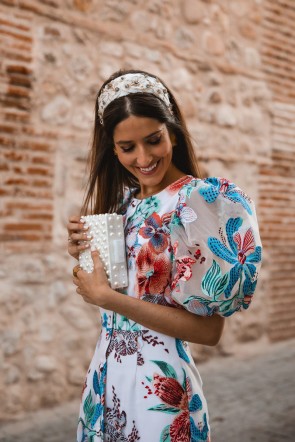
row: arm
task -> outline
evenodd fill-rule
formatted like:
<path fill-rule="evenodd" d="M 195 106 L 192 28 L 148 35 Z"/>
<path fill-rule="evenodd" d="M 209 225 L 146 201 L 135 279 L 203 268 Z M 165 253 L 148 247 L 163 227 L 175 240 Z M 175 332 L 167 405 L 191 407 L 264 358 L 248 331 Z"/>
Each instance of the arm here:
<path fill-rule="evenodd" d="M 198 316 L 185 310 L 154 304 L 119 293 L 110 288 L 104 308 L 114 311 L 150 329 L 167 335 L 194 343 L 212 346 L 217 345 L 222 333 L 225 319 L 217 315 L 209 316 Z"/>
<path fill-rule="evenodd" d="M 78 286 L 77 293 L 81 295 L 86 302 L 96 305 L 108 310 L 114 311 L 150 329 L 164 334 L 191 342 L 206 345 L 213 346 L 217 344 L 221 336 L 225 319 L 217 315 L 202 317 L 181 309 L 173 308 L 151 303 L 124 295 L 110 288 L 104 271 L 102 263 L 97 252 L 92 252 L 94 264 L 94 272 L 89 274 L 79 269 L 77 277 L 73 279 L 74 284 Z"/>

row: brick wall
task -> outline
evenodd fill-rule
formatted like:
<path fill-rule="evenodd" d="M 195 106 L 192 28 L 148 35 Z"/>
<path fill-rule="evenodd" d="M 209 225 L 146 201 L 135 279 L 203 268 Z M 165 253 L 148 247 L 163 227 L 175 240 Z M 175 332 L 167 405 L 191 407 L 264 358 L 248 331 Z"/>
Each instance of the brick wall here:
<path fill-rule="evenodd" d="M 51 240 L 53 213 L 53 195 L 52 191 L 53 181 L 53 149 L 50 139 L 46 139 L 43 133 L 34 126 L 31 116 L 34 75 L 33 68 L 33 39 L 31 21 L 27 13 L 23 11 L 3 8 L 0 15 L 1 57 L 0 73 L 1 83 L 0 95 L 1 113 L 0 134 L 1 150 L 1 183 L 0 194 L 2 198 L 1 211 L 1 241 L 11 249 L 16 245 L 17 251 L 21 247 L 28 247 L 23 242 L 38 243 Z"/>
<path fill-rule="evenodd" d="M 66 254 L 66 224 L 68 216 L 79 211 L 85 180 L 85 162 L 91 134 L 95 94 L 104 79 L 115 70 L 123 66 L 149 70 L 163 78 L 175 93 L 182 107 L 195 142 L 197 153 L 208 175 L 225 176 L 235 181 L 255 199 L 262 224 L 263 239 L 266 247 L 266 259 L 255 301 L 248 314 L 238 314 L 228 319 L 221 346 L 209 353 L 232 349 L 243 341 L 284 338 L 295 334 L 279 331 L 273 311 L 278 303 L 289 316 L 292 308 L 287 289 L 292 283 L 292 258 L 286 246 L 292 240 L 292 190 L 286 190 L 285 183 L 292 184 L 292 146 L 285 148 L 292 142 L 292 98 L 294 79 L 282 76 L 282 59 L 268 55 L 290 38 L 280 34 L 293 31 L 289 26 L 291 14 L 283 5 L 292 5 L 291 0 L 278 2 L 249 0 L 228 1 L 174 0 L 129 1 L 91 0 L 40 1 L 36 0 L 0 0 L 0 167 L 1 171 L 0 194 L 0 226 L 1 244 L 0 271 L 0 335 L 2 346 L 0 358 L 0 394 L 3 399 L 0 406 L 0 418 L 11 418 L 29 410 L 52 405 L 78 396 L 95 344 L 99 329 L 99 314 L 97 309 L 84 304 L 76 295 L 71 284 L 71 270 L 73 262 Z M 277 17 L 276 5 L 281 5 L 279 20 L 287 20 L 278 26 L 268 16 Z M 285 44 L 285 62 L 287 69 L 293 53 Z M 288 199 L 288 207 L 281 207 L 280 189 Z M 270 40 L 273 26 L 277 26 L 278 38 Z M 267 61 L 280 59 L 278 71 Z M 276 271 L 283 280 L 278 291 Z M 278 261 L 284 265 L 284 274 L 279 272 Z M 198 359 L 206 350 L 197 348 Z M 283 221 L 279 218 L 284 209 L 286 216 Z M 281 93 L 275 92 L 279 80 Z M 281 240 L 276 241 L 277 230 Z M 290 85 L 287 94 L 285 84 Z"/>
<path fill-rule="evenodd" d="M 269 268 L 270 272 L 268 284 L 269 300 L 268 304 L 269 314 L 267 325 L 267 331 L 271 340 L 285 339 L 295 336 L 295 307 L 294 303 L 295 289 L 295 261 L 293 251 L 295 243 L 295 198 L 294 194 L 295 176 L 295 72 L 294 64 L 295 56 L 295 30 L 294 26 L 295 12 L 295 6 L 293 0 L 266 0 L 264 7 L 263 33 L 262 44 L 262 59 L 266 80 L 273 94 L 271 137 L 271 149 L 270 164 L 260 169 L 259 187 L 261 200 L 260 205 L 263 239 L 269 255 Z"/>

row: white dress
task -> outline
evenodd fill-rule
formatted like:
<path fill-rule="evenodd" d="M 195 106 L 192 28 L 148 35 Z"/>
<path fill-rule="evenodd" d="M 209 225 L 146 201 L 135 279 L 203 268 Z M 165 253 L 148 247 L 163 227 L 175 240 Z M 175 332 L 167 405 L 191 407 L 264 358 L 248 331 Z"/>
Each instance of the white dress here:
<path fill-rule="evenodd" d="M 248 308 L 256 286 L 261 259 L 261 245 L 253 202 L 237 187 L 226 179 L 210 178 L 203 180 L 185 176 L 157 194 L 142 200 L 134 198 L 131 190 L 127 194 L 122 207 L 125 223 L 126 250 L 129 272 L 129 285 L 124 294 L 172 308 L 184 308 L 198 315 L 211 315 L 215 313 L 227 316 L 242 308 Z M 76 442 L 97 441 L 185 442 L 210 441 L 210 433 L 207 406 L 202 390 L 202 382 L 187 343 L 149 329 L 116 313 L 101 309 L 102 329 L 84 384 Z"/>

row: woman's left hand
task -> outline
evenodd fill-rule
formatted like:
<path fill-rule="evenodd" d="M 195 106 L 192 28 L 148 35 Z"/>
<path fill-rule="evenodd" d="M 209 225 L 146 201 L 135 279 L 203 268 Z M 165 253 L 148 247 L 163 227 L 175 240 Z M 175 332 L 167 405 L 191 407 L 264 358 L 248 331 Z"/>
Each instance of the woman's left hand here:
<path fill-rule="evenodd" d="M 94 265 L 93 273 L 88 273 L 82 270 L 79 266 L 75 266 L 73 270 L 73 275 L 76 274 L 77 277 L 73 276 L 73 283 L 77 286 L 76 292 L 83 297 L 85 302 L 103 307 L 104 303 L 106 302 L 109 295 L 110 288 L 105 270 L 102 262 L 97 251 L 93 251 L 91 253 Z"/>

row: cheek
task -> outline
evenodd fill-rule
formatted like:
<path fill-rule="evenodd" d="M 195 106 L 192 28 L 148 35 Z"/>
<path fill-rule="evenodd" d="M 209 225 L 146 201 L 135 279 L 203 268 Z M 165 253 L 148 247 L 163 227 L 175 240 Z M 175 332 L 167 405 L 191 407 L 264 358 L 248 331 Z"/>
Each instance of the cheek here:
<path fill-rule="evenodd" d="M 124 156 L 120 156 L 122 155 L 118 154 L 117 158 L 122 167 L 127 168 L 131 166 L 132 164 L 133 159 L 130 157 L 131 158 L 127 158 Z"/>

